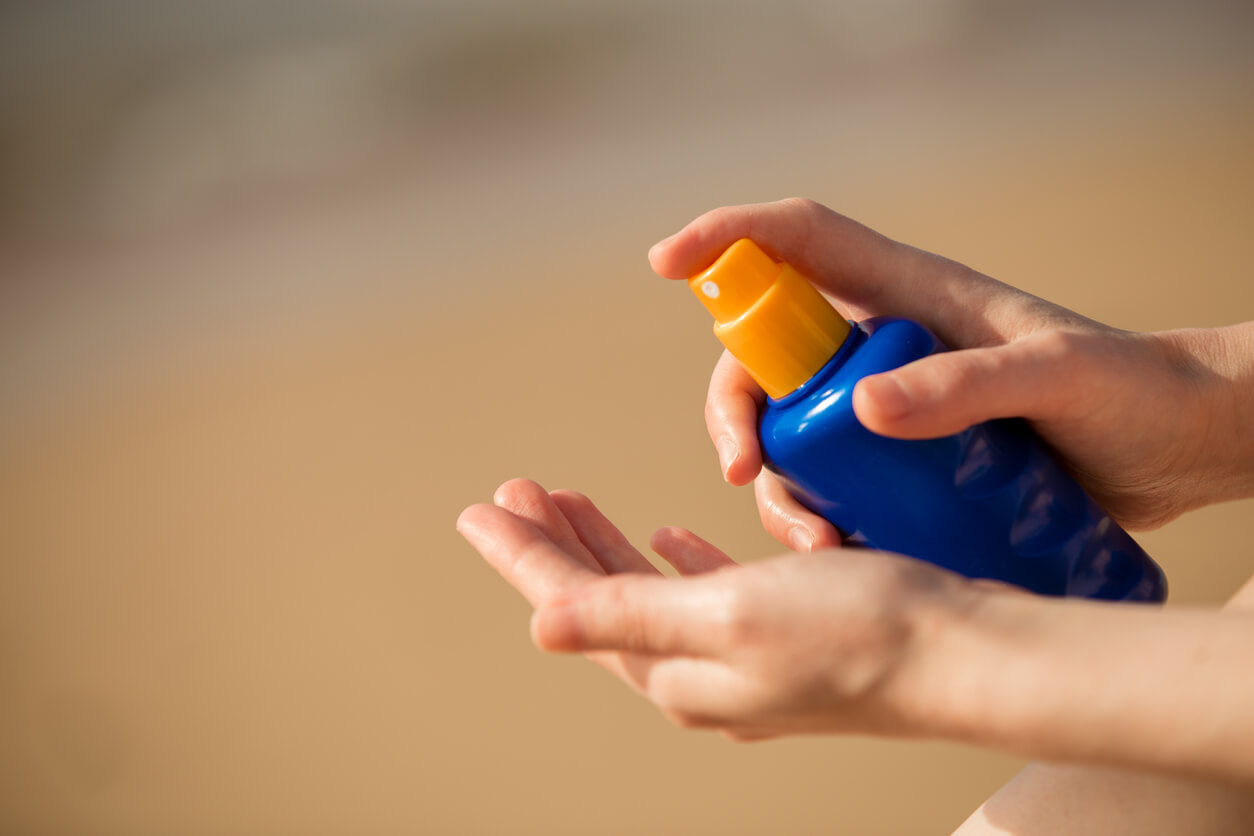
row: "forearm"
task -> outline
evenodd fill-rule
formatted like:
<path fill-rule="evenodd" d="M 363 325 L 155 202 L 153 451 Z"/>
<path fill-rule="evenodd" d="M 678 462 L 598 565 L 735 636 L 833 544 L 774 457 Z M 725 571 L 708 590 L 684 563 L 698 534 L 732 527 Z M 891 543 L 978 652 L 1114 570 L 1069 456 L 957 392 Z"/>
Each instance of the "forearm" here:
<path fill-rule="evenodd" d="M 1047 759 L 1137 767 L 1254 783 L 1254 617 L 1248 613 L 1156 608 L 1137 605 L 1115 605 L 1004 594 L 982 594 L 962 614 L 931 620 L 921 631 L 898 692 L 923 733 Z"/>

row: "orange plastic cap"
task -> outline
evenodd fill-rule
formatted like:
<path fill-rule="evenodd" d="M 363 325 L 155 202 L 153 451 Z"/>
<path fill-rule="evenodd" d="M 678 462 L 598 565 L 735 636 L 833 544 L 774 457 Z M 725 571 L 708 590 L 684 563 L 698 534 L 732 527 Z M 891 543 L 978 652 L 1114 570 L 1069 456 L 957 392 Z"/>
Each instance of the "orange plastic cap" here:
<path fill-rule="evenodd" d="M 741 239 L 732 244 L 709 268 L 688 280 L 690 288 L 715 317 L 714 333 L 771 398 L 782 398 L 811 378 L 830 360 L 850 333 L 851 327 L 813 285 L 788 264 L 775 262 L 750 239 Z"/>

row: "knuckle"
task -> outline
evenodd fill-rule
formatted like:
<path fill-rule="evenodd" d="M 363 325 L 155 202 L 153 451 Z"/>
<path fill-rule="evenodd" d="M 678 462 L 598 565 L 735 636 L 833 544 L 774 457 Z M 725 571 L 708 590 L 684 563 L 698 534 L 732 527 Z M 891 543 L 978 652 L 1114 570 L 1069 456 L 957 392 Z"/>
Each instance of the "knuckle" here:
<path fill-rule="evenodd" d="M 1066 332 L 1051 329 L 1037 333 L 1028 338 L 1034 351 L 1043 356 L 1054 357 L 1065 356 L 1073 349 L 1070 335 Z"/>
<path fill-rule="evenodd" d="M 702 216 L 702 220 L 717 222 L 726 220 L 730 215 L 734 215 L 741 211 L 742 207 L 732 204 L 723 204 L 708 211 Z"/>
<path fill-rule="evenodd" d="M 613 623 L 614 644 L 619 645 L 625 650 L 639 652 L 648 648 L 650 632 L 646 623 L 639 613 L 628 607 L 611 604 L 617 615 Z"/>
<path fill-rule="evenodd" d="M 1106 341 L 1100 334 L 1074 330 L 1050 329 L 1028 337 L 1025 346 L 1035 358 L 1039 370 L 1056 379 L 1065 378 L 1073 382 L 1072 390 L 1076 392 L 1087 391 L 1097 384 L 1104 371 L 1112 365 L 1101 358 L 1101 354 L 1107 348 Z"/>
<path fill-rule="evenodd" d="M 712 620 L 713 638 L 719 643 L 732 648 L 750 643 L 760 636 L 761 622 L 760 610 L 751 599 L 750 595 L 737 587 L 733 587 L 723 596 L 723 600 L 715 605 Z"/>
<path fill-rule="evenodd" d="M 1086 357 L 1094 348 L 1095 339 L 1093 335 L 1072 330 L 1050 329 L 1033 335 L 1027 338 L 1035 352 L 1051 361 L 1077 361 Z"/>
<path fill-rule="evenodd" d="M 819 215 L 827 211 L 826 207 L 811 198 L 796 196 L 780 200 L 778 204 L 790 213 L 794 213 L 799 216 L 810 217 Z"/>
<path fill-rule="evenodd" d="M 703 228 L 709 233 L 730 228 L 736 228 L 747 207 L 735 205 L 723 205 L 708 211 L 701 216 L 695 224 Z"/>

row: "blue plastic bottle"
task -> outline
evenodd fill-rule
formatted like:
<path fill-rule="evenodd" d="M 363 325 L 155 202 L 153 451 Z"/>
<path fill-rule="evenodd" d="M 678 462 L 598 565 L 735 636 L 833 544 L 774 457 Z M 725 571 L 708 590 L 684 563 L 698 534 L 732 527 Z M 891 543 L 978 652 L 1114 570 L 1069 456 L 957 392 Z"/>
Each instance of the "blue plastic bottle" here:
<path fill-rule="evenodd" d="M 1163 601 L 1167 587 L 1161 570 L 1059 465 L 1022 420 L 990 421 L 941 439 L 895 440 L 865 430 L 852 411 L 852 394 L 856 381 L 946 349 L 926 328 L 910 320 L 878 317 L 851 327 L 810 284 L 788 265 L 776 263 L 747 238 L 733 244 L 708 270 L 690 280 L 690 286 L 716 317 L 715 333 L 768 393 L 759 428 L 765 462 L 799 501 L 834 524 L 849 542 L 920 558 L 970 577 L 998 579 L 1044 594 L 1135 601 Z"/>

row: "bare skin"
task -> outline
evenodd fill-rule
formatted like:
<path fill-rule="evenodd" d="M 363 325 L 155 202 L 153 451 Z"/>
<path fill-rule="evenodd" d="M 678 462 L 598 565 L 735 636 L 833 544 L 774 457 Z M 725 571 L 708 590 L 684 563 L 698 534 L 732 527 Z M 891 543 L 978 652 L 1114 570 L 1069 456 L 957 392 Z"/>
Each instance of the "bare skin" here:
<path fill-rule="evenodd" d="M 959 740 L 1078 766 L 1032 766 L 974 815 L 961 832 L 1045 833 L 1049 818 L 1010 815 L 1042 808 L 1062 792 L 1081 821 L 1135 821 L 1119 813 L 1139 801 L 1221 811 L 1210 833 L 1246 814 L 1254 781 L 1254 613 L 1238 606 L 1222 610 L 1141 607 L 1043 599 L 969 581 L 910 558 L 839 547 L 838 532 L 797 504 L 762 467 L 754 426 L 763 395 L 736 363 L 725 357 L 714 371 L 705 414 L 727 481 L 754 485 L 763 523 L 780 541 L 804 552 L 742 566 L 686 530 L 663 529 L 652 544 L 684 577 L 664 579 L 585 498 L 518 479 L 500 487 L 493 505 L 472 506 L 459 517 L 459 531 L 536 606 L 532 639 L 546 651 L 585 653 L 630 684 L 680 725 L 714 728 L 738 740 L 799 733 L 864 733 Z M 748 237 L 804 272 L 852 318 L 891 313 L 921 320 L 956 350 L 862 381 L 853 400 L 860 421 L 878 433 L 909 438 L 943 435 L 989 418 L 1025 416 L 1097 499 L 1130 529 L 1159 525 L 1193 507 L 1254 494 L 1254 334 L 1254 325 L 1142 335 L 1114 330 L 934 255 L 904 246 L 806 200 L 709 212 L 650 251 L 653 268 L 667 278 L 685 278 L 706 266 L 734 239 Z"/>
<path fill-rule="evenodd" d="M 1137 334 L 1114 329 L 1004 284 L 953 261 L 902 245 L 810 201 L 790 200 L 777 203 L 719 209 L 702 216 L 650 250 L 650 263 L 661 276 L 679 280 L 700 271 L 737 237 L 750 237 L 778 259 L 790 262 L 827 293 L 851 319 L 890 314 L 919 320 L 955 349 L 861 381 L 854 391 L 854 408 L 861 422 L 874 432 L 901 438 L 939 437 L 991 418 L 1024 417 L 1062 456 L 1096 500 L 1128 529 L 1156 528 L 1192 508 L 1254 494 L 1254 435 L 1244 430 L 1254 410 L 1254 325 Z M 765 395 L 730 355 L 723 355 L 712 376 L 706 410 L 707 425 L 728 482 L 746 485 L 762 471 L 755 429 L 757 409 Z M 809 515 L 803 519 L 818 545 L 835 545 L 831 528 Z M 770 486 L 758 494 L 800 512 L 782 491 Z M 772 534 L 785 533 L 769 516 L 764 521 Z"/>
<path fill-rule="evenodd" d="M 972 814 L 953 836 L 1047 836 L 1080 832 L 1094 832 L 1118 836 L 1244 836 L 1254 820 L 1254 791 L 1248 786 L 1154 774 L 1141 771 L 1034 761 Z M 1227 603 L 1227 609 L 1254 612 L 1254 579 Z"/>
<path fill-rule="evenodd" d="M 495 504 L 470 506 L 459 518 L 458 528 L 497 570 L 535 605 L 532 638 L 545 651 L 586 653 L 649 699 L 679 726 L 714 728 L 737 740 L 799 733 L 860 733 L 950 739 L 1056 760 L 1139 767 L 1171 774 L 1254 784 L 1254 677 L 1247 669 L 1254 652 L 1254 616 L 1247 612 L 1170 609 L 1039 598 L 975 583 L 920 561 L 861 549 L 826 550 L 737 565 L 712 545 L 681 529 L 665 529 L 654 537 L 654 548 L 686 576 L 675 580 L 661 576 L 585 497 L 566 491 L 547 492 L 533 481 L 513 480 L 498 489 Z"/>

